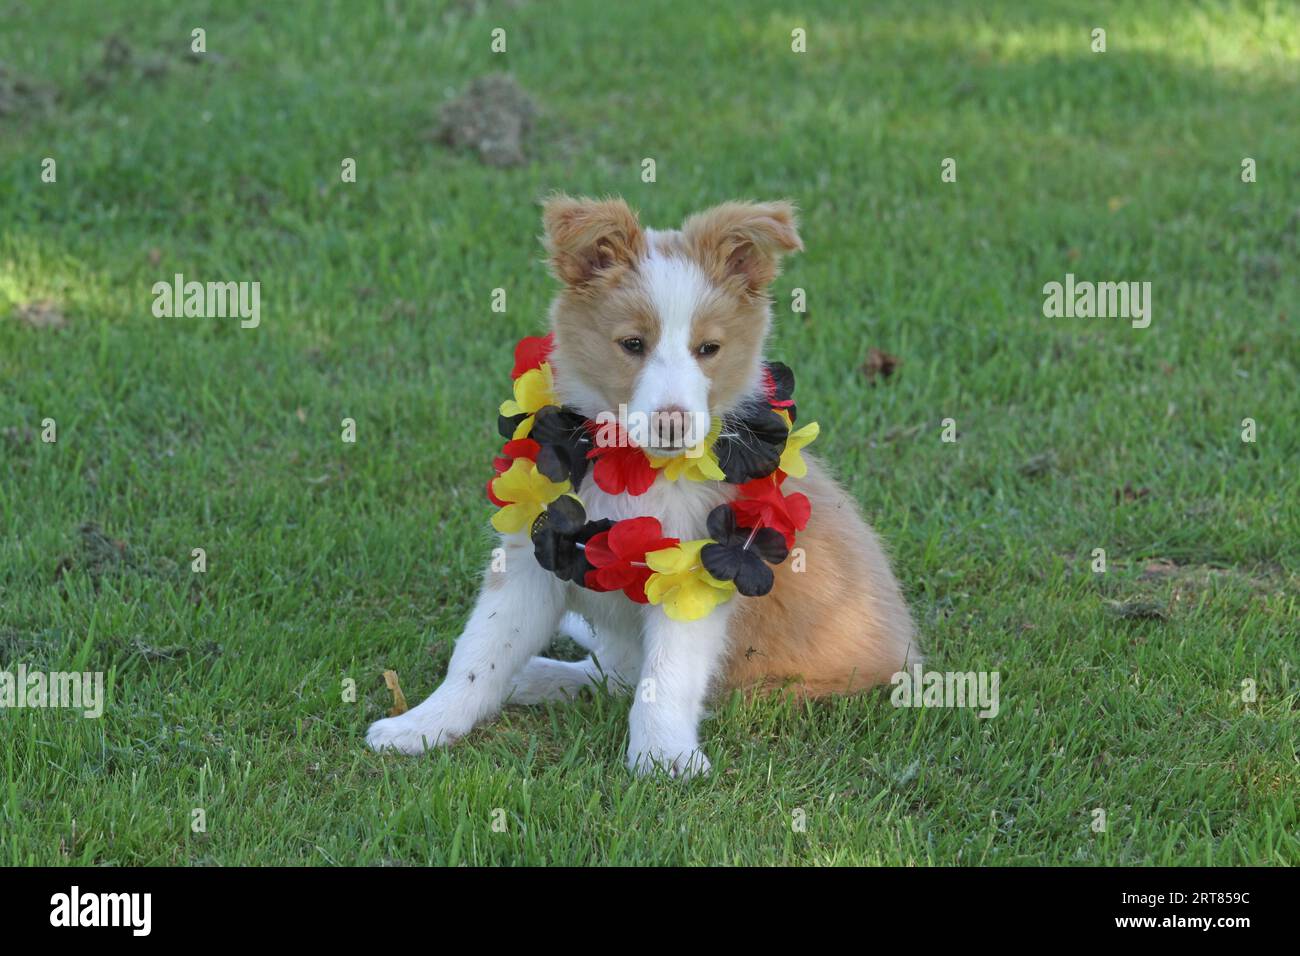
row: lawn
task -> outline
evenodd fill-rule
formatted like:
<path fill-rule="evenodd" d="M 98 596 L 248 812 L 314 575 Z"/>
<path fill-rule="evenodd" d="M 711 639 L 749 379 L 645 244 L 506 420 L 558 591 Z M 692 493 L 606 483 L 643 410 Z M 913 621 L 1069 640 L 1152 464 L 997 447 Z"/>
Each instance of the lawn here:
<path fill-rule="evenodd" d="M 1069 2 L 447 3 L 0 2 L 0 670 L 104 671 L 110 701 L 99 720 L 60 710 L 0 709 L 0 864 L 1298 864 L 1300 677 L 1300 125 L 1300 7 L 1282 2 Z M 657 227 L 727 198 L 791 198 L 801 206 L 805 247 L 776 282 L 773 353 L 797 371 L 801 413 L 823 425 L 817 448 L 887 541 L 935 670 L 999 672 L 1001 713 L 891 707 L 889 692 L 802 705 L 775 698 L 720 700 L 701 732 L 714 774 L 685 784 L 626 771 L 627 703 L 601 692 L 567 705 L 509 710 L 449 750 L 414 759 L 368 752 L 363 731 L 393 704 L 381 673 L 394 668 L 413 704 L 437 685 L 492 548 L 484 490 L 515 339 L 541 331 L 554 284 L 541 261 L 537 200 L 552 190 L 624 197 Z M 475 77 L 509 71 L 540 109 L 516 166 L 495 166 L 436 137 L 441 106 Z M 189 279 L 260 282 L 261 319 L 155 317 L 151 287 L 179 272 Z M 1044 284 L 1078 280 L 1151 282 L 1152 320 L 1044 317 Z M 871 348 L 899 359 L 891 374 L 869 374 Z M 192 29 L 205 29 L 206 53 L 191 55 Z M 793 29 L 806 29 L 807 53 L 791 51 Z"/>

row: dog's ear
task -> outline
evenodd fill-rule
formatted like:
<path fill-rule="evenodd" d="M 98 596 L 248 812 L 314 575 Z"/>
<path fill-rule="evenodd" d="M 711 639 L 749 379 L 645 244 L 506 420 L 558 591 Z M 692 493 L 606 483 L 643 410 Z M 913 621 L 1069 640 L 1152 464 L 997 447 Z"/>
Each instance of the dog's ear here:
<path fill-rule="evenodd" d="M 635 214 L 621 198 L 600 200 L 570 197 L 560 194 L 548 198 L 543 205 L 544 244 L 555 276 L 570 287 L 581 288 L 602 277 L 611 277 L 623 269 L 631 268 L 645 253 L 645 238 Z"/>
<path fill-rule="evenodd" d="M 749 294 L 761 293 L 777 276 L 782 255 L 803 249 L 797 229 L 796 208 L 791 202 L 782 200 L 767 203 L 737 202 L 725 203 L 692 216 L 683 225 L 682 230 L 692 255 L 718 284 L 735 286 Z"/>

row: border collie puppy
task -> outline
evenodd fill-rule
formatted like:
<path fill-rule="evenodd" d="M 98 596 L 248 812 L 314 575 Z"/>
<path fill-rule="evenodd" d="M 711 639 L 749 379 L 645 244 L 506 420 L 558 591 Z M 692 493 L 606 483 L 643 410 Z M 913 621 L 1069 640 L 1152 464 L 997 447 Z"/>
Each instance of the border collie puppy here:
<path fill-rule="evenodd" d="M 771 569 L 749 555 L 768 589 L 729 594 L 705 615 L 688 620 L 637 592 L 591 585 L 592 563 L 568 579 L 543 565 L 536 523 L 501 535 L 501 549 L 455 647 L 444 682 L 422 703 L 400 716 L 375 721 L 366 735 L 370 747 L 412 753 L 452 743 L 509 702 L 527 704 L 573 696 L 583 687 L 600 685 L 632 692 L 627 763 L 638 774 L 660 769 L 684 778 L 710 770 L 697 733 L 709 693 L 734 689 L 784 689 L 807 696 L 850 694 L 889 681 L 892 674 L 920 660 L 912 620 L 881 544 L 850 497 L 809 454 L 791 474 L 777 472 L 780 495 L 802 495 L 810 508 L 796 537 L 800 561 L 783 561 Z M 555 196 L 543 206 L 544 241 L 552 271 L 562 285 L 551 306 L 546 375 L 557 405 L 578 422 L 607 420 L 622 411 L 627 420 L 679 415 L 688 425 L 644 453 L 661 469 L 667 460 L 701 453 L 705 431 L 739 441 L 737 460 L 747 439 L 728 423 L 745 421 L 754 409 L 772 415 L 772 368 L 764 359 L 764 345 L 772 320 L 768 291 L 784 255 L 803 249 L 792 203 L 728 202 L 692 216 L 677 230 L 648 230 L 621 199 L 594 200 Z M 589 530 L 648 515 L 672 543 L 731 536 L 747 548 L 762 532 L 714 526 L 745 485 L 729 473 L 726 480 L 669 480 L 669 468 L 639 493 L 611 493 L 583 463 L 570 487 Z M 563 662 L 538 655 L 559 631 L 592 651 L 582 662 Z"/>

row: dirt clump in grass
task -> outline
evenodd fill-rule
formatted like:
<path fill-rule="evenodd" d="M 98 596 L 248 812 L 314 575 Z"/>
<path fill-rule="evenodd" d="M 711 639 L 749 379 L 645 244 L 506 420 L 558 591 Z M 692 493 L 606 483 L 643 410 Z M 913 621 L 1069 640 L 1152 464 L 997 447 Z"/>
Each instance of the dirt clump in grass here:
<path fill-rule="evenodd" d="M 882 381 L 887 380 L 893 375 L 901 363 L 901 358 L 872 346 L 861 369 L 869 384 L 876 385 L 878 380 Z"/>
<path fill-rule="evenodd" d="M 1139 620 L 1167 620 L 1169 616 L 1167 603 L 1155 600 L 1131 599 L 1123 601 L 1109 600 L 1104 603 L 1107 608 L 1114 616 L 1122 619 Z"/>
<path fill-rule="evenodd" d="M 59 304 L 50 299 L 41 299 L 25 303 L 15 308 L 12 314 L 14 318 L 32 328 L 39 329 L 59 329 L 66 326 L 66 319 L 63 311 Z"/>
<path fill-rule="evenodd" d="M 161 54 L 151 53 L 142 54 L 136 51 L 126 39 L 114 33 L 104 40 L 99 60 L 83 72 L 82 83 L 86 91 L 92 94 L 102 93 L 118 82 L 137 79 L 160 80 L 167 74 L 171 66 L 171 61 Z"/>
<path fill-rule="evenodd" d="M 1057 464 L 1057 459 L 1053 452 L 1049 451 L 1033 455 L 1020 464 L 1018 471 L 1022 476 L 1030 478 L 1040 477 L 1053 471 Z"/>
<path fill-rule="evenodd" d="M 443 105 L 437 125 L 430 136 L 433 140 L 458 151 L 475 153 L 485 165 L 501 168 L 522 165 L 526 160 L 525 146 L 532 134 L 539 111 L 535 101 L 508 73 L 493 73 L 474 79 L 463 92 Z"/>
<path fill-rule="evenodd" d="M 170 48 L 143 50 L 133 46 L 125 37 L 115 33 L 105 38 L 101 46 L 99 59 L 83 70 L 81 84 L 85 92 L 93 96 L 103 93 L 118 83 L 139 82 L 160 82 L 167 77 L 175 66 L 182 63 L 193 66 L 226 63 L 226 58 L 214 52 L 196 52 L 187 46 L 181 52 Z"/>
<path fill-rule="evenodd" d="M 1180 564 L 1168 559 L 1161 558 L 1146 562 L 1138 580 L 1165 584 L 1169 590 L 1171 603 L 1190 601 L 1204 592 L 1216 589 L 1235 589 L 1244 594 L 1264 595 L 1273 594 L 1294 594 L 1300 591 L 1300 578 L 1275 565 L 1219 566 L 1200 564 Z"/>
<path fill-rule="evenodd" d="M 60 582 L 74 572 L 81 571 L 87 574 L 97 590 L 103 576 L 116 574 L 132 566 L 132 559 L 125 541 L 108 537 L 96 522 L 85 522 L 78 528 L 79 544 L 76 556 L 64 555 L 59 561 L 55 570 L 55 581 Z"/>
<path fill-rule="evenodd" d="M 0 118 L 25 116 L 45 110 L 54 104 L 57 99 L 57 90 L 51 85 L 20 74 L 4 64 L 0 62 Z"/>
<path fill-rule="evenodd" d="M 126 541 L 108 538 L 96 523 L 88 522 L 80 526 L 81 546 L 82 557 L 86 567 L 93 572 L 101 573 L 124 566 L 129 559 Z"/>
<path fill-rule="evenodd" d="M 1114 489 L 1114 499 L 1116 504 L 1134 502 L 1143 500 L 1149 497 L 1151 493 L 1150 489 L 1146 487 L 1134 487 L 1131 483 L 1127 483 L 1121 488 Z"/>

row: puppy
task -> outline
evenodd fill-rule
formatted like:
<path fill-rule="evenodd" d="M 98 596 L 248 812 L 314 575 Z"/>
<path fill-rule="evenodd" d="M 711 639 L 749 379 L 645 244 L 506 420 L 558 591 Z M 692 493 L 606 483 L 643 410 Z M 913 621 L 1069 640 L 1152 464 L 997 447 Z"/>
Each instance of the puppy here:
<path fill-rule="evenodd" d="M 664 607 L 564 581 L 540 564 L 527 530 L 501 535 L 505 569 L 490 570 L 454 651 L 445 680 L 427 700 L 403 715 L 375 722 L 366 734 L 370 747 L 412 753 L 453 742 L 509 702 L 526 704 L 568 697 L 593 684 L 634 691 L 629 720 L 628 766 L 640 774 L 659 768 L 681 778 L 708 772 L 711 764 L 699 746 L 698 727 L 710 691 L 781 687 L 802 695 L 850 694 L 883 682 L 920 658 L 911 617 L 879 541 L 850 498 L 809 454 L 802 477 L 786 476 L 783 492 L 806 495 L 812 512 L 796 539 L 803 560 L 776 564 L 769 593 L 752 597 L 737 595 L 696 620 L 674 620 Z M 666 459 L 699 451 L 702 427 L 731 420 L 771 394 L 770 374 L 762 353 L 772 318 L 768 291 L 784 255 L 803 249 L 792 204 L 730 202 L 689 217 L 678 231 L 648 230 L 620 198 L 600 201 L 557 196 L 543 206 L 544 241 L 552 271 L 562 285 L 549 310 L 553 344 L 548 358 L 557 402 L 594 421 L 623 407 L 628 419 L 680 412 L 689 426 L 646 453 Z M 664 534 L 684 541 L 705 538 L 711 512 L 737 497 L 733 482 L 656 479 L 642 494 L 610 494 L 587 472 L 576 490 L 591 519 L 658 518 Z M 593 652 L 579 663 L 538 656 L 559 629 Z"/>

